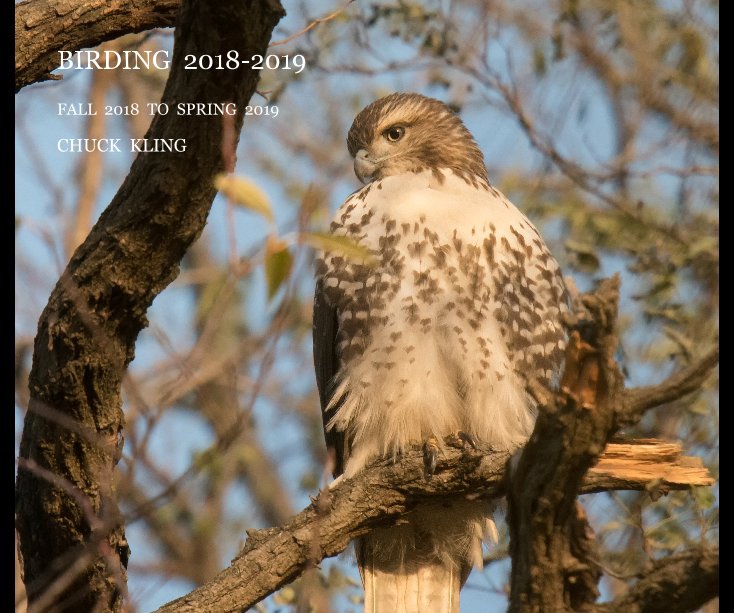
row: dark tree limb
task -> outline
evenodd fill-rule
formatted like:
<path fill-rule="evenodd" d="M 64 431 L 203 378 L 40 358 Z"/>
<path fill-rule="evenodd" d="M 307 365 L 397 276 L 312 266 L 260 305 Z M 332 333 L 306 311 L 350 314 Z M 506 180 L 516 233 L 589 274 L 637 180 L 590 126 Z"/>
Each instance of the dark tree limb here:
<path fill-rule="evenodd" d="M 64 50 L 72 51 L 98 45 L 126 34 L 141 32 L 155 28 L 173 26 L 182 0 L 26 0 L 15 5 L 15 82 L 16 92 L 27 85 L 50 79 L 60 79 L 61 75 L 50 75 L 51 71 L 59 67 L 59 51 Z"/>
<path fill-rule="evenodd" d="M 647 408 L 679 398 L 699 388 L 716 365 L 718 352 L 711 352 L 700 361 L 658 386 L 624 392 L 623 378 L 613 357 L 617 343 L 615 332 L 620 284 L 619 275 L 601 282 L 594 293 L 582 295 L 583 316 L 578 319 L 572 331 L 566 355 L 566 366 L 559 392 L 547 395 L 530 385 L 529 390 L 539 402 L 540 410 L 535 429 L 511 476 L 508 489 L 510 538 L 512 565 L 510 611 L 535 612 L 549 611 L 592 610 L 598 595 L 596 585 L 600 572 L 593 554 L 593 538 L 578 510 L 576 499 L 580 484 L 620 426 L 634 422 Z"/>
<path fill-rule="evenodd" d="M 664 382 L 658 385 L 647 387 L 630 389 L 624 392 L 621 405 L 616 409 L 619 426 L 637 422 L 646 410 L 677 400 L 688 394 L 698 390 L 718 364 L 719 356 L 719 347 L 713 349 L 702 358 L 672 376 Z"/>
<path fill-rule="evenodd" d="M 655 563 L 652 569 L 647 573 L 623 596 L 609 603 L 597 607 L 598 613 L 641 613 L 649 611 L 664 611 L 668 613 L 687 613 L 696 610 L 714 598 L 719 594 L 719 547 L 712 547 L 704 549 L 691 550 L 672 555 Z"/>
<path fill-rule="evenodd" d="M 403 455 L 397 464 L 381 459 L 352 479 L 346 479 L 318 497 L 315 502 L 283 526 L 251 532 L 243 550 L 230 566 L 209 583 L 159 609 L 158 613 L 213 611 L 244 611 L 294 579 L 310 566 L 343 551 L 353 539 L 363 535 L 375 526 L 393 523 L 420 503 L 435 497 L 460 496 L 495 498 L 504 493 L 506 464 L 510 456 L 507 452 L 491 452 L 469 449 L 460 450 L 447 446 L 441 455 L 434 478 L 424 480 L 423 450 L 413 450 Z M 592 467 L 578 493 L 615 489 L 622 484 L 627 489 L 647 490 L 652 476 L 668 475 L 668 489 L 687 489 L 693 485 L 707 485 L 713 482 L 702 466 L 692 467 L 696 459 L 680 457 L 680 447 L 659 441 L 648 441 L 638 446 L 633 442 L 611 445 L 602 457 L 613 460 L 624 454 L 629 461 L 617 466 Z M 631 469 L 636 460 L 643 460 L 651 467 L 635 476 Z M 583 523 L 578 523 L 577 530 L 584 530 Z"/>
<path fill-rule="evenodd" d="M 124 370 L 133 358 L 136 336 L 147 323 L 146 312 L 155 297 L 178 275 L 180 259 L 203 229 L 214 197 L 213 177 L 225 167 L 222 157 L 223 126 L 221 117 L 179 117 L 173 114 L 155 117 L 146 137 L 186 139 L 186 152 L 139 154 L 122 186 L 83 244 L 74 253 L 39 320 L 29 384 L 31 394 L 19 455 L 64 480 L 73 491 L 86 497 L 97 518 L 89 518 L 69 492 L 19 466 L 15 510 L 30 604 L 54 584 L 60 575 L 54 564 L 86 549 L 88 543 L 97 543 L 92 563 L 58 598 L 56 611 L 118 611 L 124 586 L 128 550 L 114 492 L 114 467 L 119 454 L 123 424 L 120 390 Z M 223 54 L 236 49 L 242 58 L 265 53 L 273 29 L 284 12 L 277 0 L 184 0 L 176 25 L 173 62 L 162 100 L 172 106 L 177 102 L 236 102 L 235 134 L 241 130 L 245 105 L 255 91 L 260 73 L 244 67 L 229 71 L 184 71 L 184 54 Z M 59 23 L 70 8 L 73 17 L 75 2 L 47 2 Z M 62 419 L 48 419 L 55 413 L 80 426 L 72 427 Z M 110 8 L 118 5 L 113 2 L 84 4 Z M 90 39 L 78 38 L 72 46 L 84 46 Z M 32 27 L 27 20 L 20 27 Z"/>
<path fill-rule="evenodd" d="M 579 516 L 576 500 L 580 482 L 601 453 L 614 426 L 613 402 L 618 399 L 622 389 L 622 378 L 613 360 L 616 343 L 613 333 L 617 312 L 619 277 L 604 282 L 597 293 L 591 297 L 584 295 L 586 306 L 592 314 L 594 326 L 589 329 L 587 321 L 583 321 L 587 333 L 583 339 L 578 331 L 573 331 L 566 353 L 566 365 L 559 394 L 542 399 L 540 411 L 533 434 L 523 450 L 516 469 L 511 476 L 508 497 L 508 519 L 510 530 L 510 552 L 512 560 L 510 611 L 562 611 L 583 609 L 592 605 L 598 596 L 596 585 L 600 572 L 589 556 L 576 557 L 580 551 L 588 551 L 591 546 L 587 544 L 573 551 L 578 534 L 586 532 L 578 524 L 584 520 Z"/>

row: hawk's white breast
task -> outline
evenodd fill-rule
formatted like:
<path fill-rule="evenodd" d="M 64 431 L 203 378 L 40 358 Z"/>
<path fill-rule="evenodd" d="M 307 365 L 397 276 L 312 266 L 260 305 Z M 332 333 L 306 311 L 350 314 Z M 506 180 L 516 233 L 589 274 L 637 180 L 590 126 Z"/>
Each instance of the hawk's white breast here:
<path fill-rule="evenodd" d="M 474 186 L 448 172 L 440 182 L 431 172 L 387 177 L 368 185 L 351 196 L 338 210 L 331 231 L 352 238 L 375 253 L 379 264 L 372 270 L 329 253 L 325 258 L 322 277 L 327 300 L 337 308 L 340 332 L 338 347 L 343 363 L 333 398 L 343 401 L 329 425 L 347 432 L 352 444 L 344 474 L 352 475 L 374 456 L 397 452 L 408 445 L 462 430 L 484 443 L 507 450 L 521 444 L 530 434 L 534 420 L 533 408 L 526 393 L 522 372 L 532 366 L 539 378 L 552 379 L 564 337 L 559 323 L 564 293 L 557 266 L 534 227 L 504 196 L 484 183 Z"/>

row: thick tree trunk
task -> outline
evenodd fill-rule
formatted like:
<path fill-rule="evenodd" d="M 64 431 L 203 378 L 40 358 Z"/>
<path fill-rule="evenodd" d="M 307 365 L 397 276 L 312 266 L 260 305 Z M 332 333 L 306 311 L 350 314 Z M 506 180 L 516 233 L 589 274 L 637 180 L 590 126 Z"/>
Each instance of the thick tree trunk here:
<path fill-rule="evenodd" d="M 124 590 L 128 549 L 115 497 L 114 468 L 120 452 L 124 419 L 121 407 L 121 382 L 126 368 L 134 356 L 134 346 L 138 333 L 147 323 L 146 312 L 155 297 L 177 276 L 182 255 L 203 230 L 215 193 L 212 178 L 224 169 L 222 154 L 222 117 L 178 117 L 172 112 L 165 116 L 155 116 L 146 138 L 186 138 L 187 151 L 180 153 L 140 153 L 111 204 L 71 259 L 40 318 L 30 379 L 31 398 L 21 441 L 16 506 L 20 547 L 30 603 L 51 600 L 58 611 L 119 611 Z M 223 54 L 235 49 L 241 58 L 265 53 L 273 28 L 285 12 L 277 1 L 184 0 L 177 22 L 173 63 L 162 101 L 172 106 L 177 102 L 236 102 L 235 133 L 240 134 L 245 106 L 255 90 L 260 72 L 247 69 L 208 71 L 184 69 L 184 54 Z"/>

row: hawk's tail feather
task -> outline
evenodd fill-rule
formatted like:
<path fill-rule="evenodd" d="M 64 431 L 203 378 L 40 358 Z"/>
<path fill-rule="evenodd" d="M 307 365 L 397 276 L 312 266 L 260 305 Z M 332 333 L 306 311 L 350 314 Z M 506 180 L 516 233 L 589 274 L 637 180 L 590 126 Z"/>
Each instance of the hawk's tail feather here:
<path fill-rule="evenodd" d="M 467 579 L 472 567 L 482 565 L 482 536 L 486 518 L 491 515 L 491 506 L 485 501 L 459 499 L 423 504 L 412 511 L 393 526 L 376 528 L 356 542 L 356 557 L 365 588 L 365 613 L 459 613 L 459 592 Z"/>
<path fill-rule="evenodd" d="M 443 548 L 437 551 L 431 543 L 433 534 L 427 533 L 423 542 L 412 541 L 407 547 L 404 538 L 405 534 L 400 526 L 381 530 L 360 539 L 357 544 L 357 559 L 365 590 L 365 613 L 459 613 L 459 594 L 471 568 L 471 562 L 465 558 L 461 561 Z"/>
<path fill-rule="evenodd" d="M 459 613 L 459 597 L 461 586 L 460 571 L 454 563 L 445 563 L 439 560 L 432 564 L 412 565 L 408 559 L 397 569 L 386 569 L 377 562 L 371 550 L 366 555 L 360 567 L 365 589 L 365 613 Z"/>

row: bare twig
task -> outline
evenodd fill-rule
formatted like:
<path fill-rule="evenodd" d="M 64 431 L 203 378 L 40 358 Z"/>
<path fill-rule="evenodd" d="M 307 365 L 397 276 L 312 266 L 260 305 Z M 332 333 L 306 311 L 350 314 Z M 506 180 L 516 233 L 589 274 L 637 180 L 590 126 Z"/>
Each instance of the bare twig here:
<path fill-rule="evenodd" d="M 318 25 L 329 21 L 335 18 L 350 6 L 355 0 L 349 0 L 345 5 L 323 17 L 315 19 L 302 29 L 299 31 L 286 38 L 269 44 L 269 47 L 279 46 L 287 43 L 299 37 Z"/>

